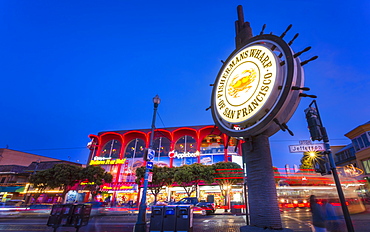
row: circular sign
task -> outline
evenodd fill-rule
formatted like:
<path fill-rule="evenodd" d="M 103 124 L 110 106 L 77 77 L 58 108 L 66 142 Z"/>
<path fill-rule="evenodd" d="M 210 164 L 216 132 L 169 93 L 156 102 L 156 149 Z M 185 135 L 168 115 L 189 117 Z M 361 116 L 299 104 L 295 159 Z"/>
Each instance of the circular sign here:
<path fill-rule="evenodd" d="M 215 101 L 217 108 L 215 109 L 222 119 L 230 123 L 241 124 L 255 118 L 259 118 L 265 114 L 264 109 L 271 108 L 274 102 L 270 96 L 275 94 L 273 90 L 277 82 L 276 80 L 279 76 L 276 55 L 266 47 L 261 45 L 253 45 L 245 48 L 235 54 L 228 62 L 222 72 L 215 86 L 217 90 Z"/>
<path fill-rule="evenodd" d="M 263 133 L 270 136 L 278 131 L 280 128 L 278 124 L 287 122 L 294 112 L 300 100 L 299 95 L 302 91 L 299 87 L 303 87 L 303 69 L 301 68 L 299 58 L 295 57 L 292 51 L 287 43 L 279 37 L 272 35 L 260 35 L 249 39 L 243 47 L 234 51 L 224 63 L 218 74 L 213 86 L 211 101 L 212 116 L 216 125 L 223 132 L 232 137 L 243 137 L 254 136 Z M 298 87 L 293 90 L 293 86 Z"/>

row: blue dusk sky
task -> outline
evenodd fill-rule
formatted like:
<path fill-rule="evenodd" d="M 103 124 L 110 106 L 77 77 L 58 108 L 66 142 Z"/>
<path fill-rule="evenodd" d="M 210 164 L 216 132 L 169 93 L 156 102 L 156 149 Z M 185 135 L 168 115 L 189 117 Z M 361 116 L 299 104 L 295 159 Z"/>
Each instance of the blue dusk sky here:
<path fill-rule="evenodd" d="M 265 32 L 280 35 L 290 23 L 294 25 L 285 38 L 288 42 L 296 33 L 300 34 L 291 47 L 296 53 L 310 45 L 312 49 L 300 57 L 303 61 L 317 55 L 318 59 L 305 66 L 305 85 L 312 90 L 306 93 L 317 95 L 317 102 L 332 145 L 347 145 L 351 141 L 343 135 L 370 119 L 369 97 L 370 71 L 369 57 L 370 51 L 370 1 L 269 0 L 261 1 L 212 0 L 194 1 L 180 1 L 74 0 L 53 1 L 45 0 L 1 0 L 0 5 L 0 70 L 1 82 L 0 147 L 67 160 L 86 163 L 89 152 L 85 145 L 89 142 L 88 135 L 103 131 L 150 128 L 153 110 L 152 99 L 157 93 L 163 101 L 159 104 L 156 128 L 214 124 L 210 112 L 204 110 L 210 106 L 211 88 L 222 63 L 235 48 L 234 38 L 235 34 L 234 23 L 237 19 L 236 6 L 243 5 L 245 20 L 250 22 L 254 35 L 259 34 L 263 25 L 267 25 Z M 304 111 L 313 100 L 304 97 L 288 125 L 296 136 L 280 131 L 271 137 L 270 141 L 274 166 L 282 167 L 286 164 L 300 164 L 301 153 L 289 153 L 288 146 L 309 138 Z"/>

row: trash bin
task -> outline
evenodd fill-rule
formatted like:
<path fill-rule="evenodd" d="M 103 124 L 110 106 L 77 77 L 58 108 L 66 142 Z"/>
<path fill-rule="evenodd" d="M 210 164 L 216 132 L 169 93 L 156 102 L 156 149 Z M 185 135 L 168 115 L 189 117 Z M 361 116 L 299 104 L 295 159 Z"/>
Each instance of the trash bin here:
<path fill-rule="evenodd" d="M 235 214 L 242 213 L 242 206 L 243 208 L 242 202 L 232 201 L 230 202 L 231 208 L 231 213 Z"/>
<path fill-rule="evenodd" d="M 164 206 L 152 206 L 152 209 L 150 219 L 150 224 L 149 231 L 152 232 L 161 232 L 163 226 Z"/>
<path fill-rule="evenodd" d="M 189 232 L 193 231 L 193 206 L 191 205 L 179 205 L 177 206 L 176 217 L 176 232 Z"/>
<path fill-rule="evenodd" d="M 162 230 L 164 232 L 175 232 L 176 228 L 176 210 L 177 206 L 164 206 Z"/>

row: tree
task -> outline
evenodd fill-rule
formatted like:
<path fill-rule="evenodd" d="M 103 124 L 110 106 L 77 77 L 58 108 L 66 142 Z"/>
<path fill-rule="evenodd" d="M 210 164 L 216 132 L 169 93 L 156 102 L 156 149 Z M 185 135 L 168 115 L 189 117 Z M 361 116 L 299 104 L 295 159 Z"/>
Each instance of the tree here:
<path fill-rule="evenodd" d="M 47 188 L 53 189 L 58 188 L 63 190 L 62 197 L 64 201 L 67 192 L 76 184 L 80 181 L 80 174 L 82 167 L 74 165 L 66 164 L 58 164 L 53 167 L 36 173 L 36 174 L 32 175 L 30 179 L 30 183 L 34 185 L 34 187 L 43 189 L 44 190 Z"/>
<path fill-rule="evenodd" d="M 104 184 L 105 183 L 111 183 L 113 179 L 113 176 L 109 173 L 105 171 L 105 169 L 99 166 L 90 165 L 85 168 L 82 169 L 80 173 L 80 182 L 84 181 L 88 181 L 89 184 L 85 186 L 85 189 L 89 190 L 91 193 L 93 199 L 95 199 L 96 195 L 98 194 L 100 190 L 100 186 Z"/>
<path fill-rule="evenodd" d="M 193 176 L 192 169 L 193 168 L 189 165 L 182 165 L 184 166 L 176 167 L 175 170 L 174 179 L 177 184 L 185 190 L 185 191 L 189 198 L 196 189 L 196 185 L 194 184 L 194 180 L 198 177 Z"/>
<path fill-rule="evenodd" d="M 34 198 L 36 201 L 41 194 L 41 193 L 45 191 L 45 190 L 48 186 L 46 182 L 44 181 L 47 179 L 48 173 L 46 172 L 40 171 L 42 172 L 38 172 L 30 176 L 30 183 L 33 184 L 34 189 L 37 189 L 37 193 L 34 194 Z"/>
<path fill-rule="evenodd" d="M 312 151 L 314 152 L 305 152 L 303 153 L 303 157 L 301 158 L 301 162 L 300 169 L 312 169 L 314 168 L 314 164 L 316 160 L 320 159 L 322 155 L 321 154 L 320 152 L 316 152 Z"/>
<path fill-rule="evenodd" d="M 154 203 L 158 202 L 157 201 L 157 197 L 163 187 L 172 185 L 174 181 L 174 172 L 175 168 L 164 167 L 160 167 L 156 165 L 155 164 L 152 170 L 151 170 L 153 174 L 152 179 L 152 181 L 148 183 L 148 189 L 150 190 L 154 197 Z M 144 178 L 145 171 L 145 167 L 143 166 L 136 169 L 136 178 L 135 183 L 140 184 L 142 179 Z"/>
<path fill-rule="evenodd" d="M 213 182 L 213 178 L 212 176 L 214 172 L 212 166 L 209 166 L 198 163 L 193 163 L 195 164 L 188 165 L 184 165 L 180 167 L 176 168 L 174 177 L 176 182 L 179 186 L 183 187 L 188 196 L 190 197 L 193 192 L 196 191 L 199 186 L 199 184 L 203 181 L 207 183 L 211 183 Z"/>
<path fill-rule="evenodd" d="M 212 165 L 216 173 L 212 176 L 214 176 L 214 182 L 215 182 L 219 185 L 221 192 L 221 193 L 225 200 L 225 205 L 228 205 L 229 201 L 228 199 L 229 193 L 231 186 L 237 184 L 242 183 L 244 182 L 243 177 L 243 170 L 242 170 L 240 165 L 236 163 L 232 162 L 219 162 Z"/>
<path fill-rule="evenodd" d="M 205 165 L 198 163 L 194 163 L 190 165 L 192 176 L 194 177 L 193 181 L 193 185 L 194 185 L 196 190 L 198 190 L 200 183 L 204 182 L 208 184 L 210 184 L 214 182 L 213 176 L 214 172 L 214 170 L 212 166 L 210 165 Z M 198 191 L 196 191 L 196 196 L 199 197 L 198 195 Z"/>

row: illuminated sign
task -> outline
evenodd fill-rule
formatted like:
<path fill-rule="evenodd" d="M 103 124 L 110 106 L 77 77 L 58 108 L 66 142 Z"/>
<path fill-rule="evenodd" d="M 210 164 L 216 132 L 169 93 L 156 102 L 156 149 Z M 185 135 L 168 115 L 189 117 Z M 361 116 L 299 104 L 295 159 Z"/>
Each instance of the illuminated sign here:
<path fill-rule="evenodd" d="M 197 151 L 194 153 L 187 152 L 183 153 L 179 153 L 175 151 L 171 151 L 169 154 L 169 157 L 174 158 L 179 158 L 179 159 L 187 157 L 196 157 L 200 156 L 200 152 L 198 151 Z"/>
<path fill-rule="evenodd" d="M 101 185 L 101 190 L 110 191 L 133 191 L 137 190 L 137 186 L 136 184 L 132 184 L 125 182 L 116 182 L 112 183 L 107 183 L 102 186 Z"/>
<path fill-rule="evenodd" d="M 81 182 L 80 185 L 95 185 L 95 182 Z"/>
<path fill-rule="evenodd" d="M 303 145 L 289 145 L 290 154 L 291 153 L 300 153 L 304 152 L 319 151 L 325 151 L 325 147 L 323 143 L 318 143 L 320 144 Z"/>
<path fill-rule="evenodd" d="M 351 164 L 343 167 L 337 167 L 337 170 L 342 176 L 353 177 L 359 176 L 363 174 L 363 170 L 359 169 L 360 168 L 355 167 Z"/>
<path fill-rule="evenodd" d="M 269 49 L 262 45 L 253 45 L 245 48 L 237 53 L 228 62 L 220 75 L 215 87 L 217 90 L 215 94 L 215 102 L 216 110 L 221 118 L 230 123 L 241 124 L 255 117 L 259 118 L 266 113 L 264 109 L 270 109 L 276 99 L 269 99 L 274 92 L 278 69 L 276 55 Z"/>
<path fill-rule="evenodd" d="M 263 133 L 264 135 L 271 136 L 284 127 L 296 109 L 299 103 L 303 85 L 304 78 L 303 71 L 299 57 L 295 56 L 289 44 L 284 41 L 281 37 L 269 34 L 262 34 L 251 38 L 245 42 L 243 47 L 235 49 L 223 64 L 214 82 L 211 98 L 211 108 L 213 120 L 218 128 L 224 133 L 232 137 L 246 137 L 255 136 Z"/>
<path fill-rule="evenodd" d="M 89 164 L 90 165 L 109 165 L 124 164 L 126 162 L 126 158 L 124 159 L 117 159 L 113 160 L 109 159 L 103 160 L 91 160 Z"/>

